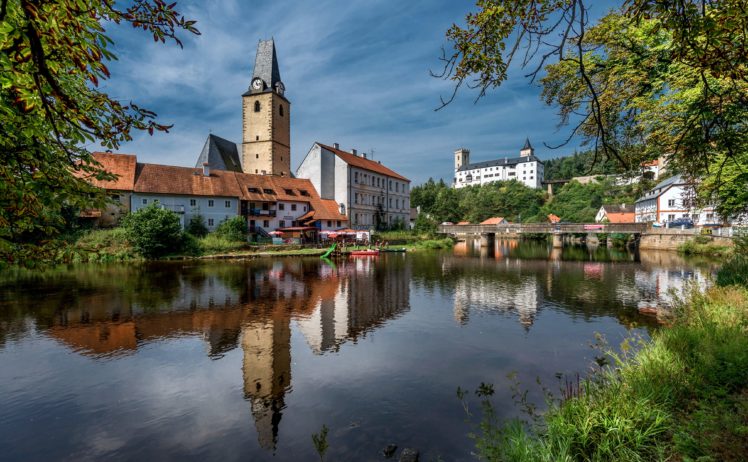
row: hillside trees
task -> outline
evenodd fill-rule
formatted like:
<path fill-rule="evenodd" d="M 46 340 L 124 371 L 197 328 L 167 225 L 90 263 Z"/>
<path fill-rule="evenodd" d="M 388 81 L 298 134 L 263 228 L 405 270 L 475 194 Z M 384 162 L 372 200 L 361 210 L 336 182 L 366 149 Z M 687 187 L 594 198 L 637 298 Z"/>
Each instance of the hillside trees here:
<path fill-rule="evenodd" d="M 103 179 L 111 178 L 93 159 L 86 147 L 100 145 L 108 149 L 116 149 L 123 142 L 132 139 L 132 131 L 167 131 L 169 127 L 155 121 L 156 114 L 133 103 L 113 99 L 98 86 L 111 75 L 106 63 L 117 58 L 110 50 L 113 43 L 105 28 L 126 23 L 151 35 L 155 41 L 171 40 L 181 45 L 177 32 L 181 30 L 196 34 L 195 22 L 187 20 L 175 10 L 175 4 L 167 4 L 161 0 L 137 0 L 123 4 L 108 0 L 58 0 L 42 2 L 30 0 L 1 0 L 0 5 L 0 177 L 0 258 L 6 261 L 28 262 L 40 259 L 51 249 L 54 238 L 65 225 L 62 207 L 86 208 L 101 205 L 105 199 L 102 191 L 92 187 L 85 181 L 86 176 Z"/>
<path fill-rule="evenodd" d="M 593 24 L 589 14 L 590 0 L 479 0 L 477 12 L 467 15 L 465 26 L 453 25 L 446 34 L 454 50 L 444 56 L 444 72 L 439 76 L 455 80 L 455 91 L 465 84 L 478 88 L 481 95 L 505 81 L 510 63 L 519 59 L 533 79 L 540 79 L 543 101 L 559 109 L 559 124 L 568 127 L 569 140 L 576 135 L 593 148 L 597 161 L 614 160 L 625 170 L 637 167 L 640 162 L 666 156 L 672 170 L 693 178 L 707 178 L 709 187 L 701 191 L 701 198 L 723 204 L 738 180 L 738 188 L 748 188 L 745 176 L 721 174 L 726 169 L 744 171 L 748 167 L 742 154 L 748 150 L 748 103 L 748 29 L 745 22 L 748 12 L 745 0 L 627 0 L 619 2 L 617 8 Z M 748 202 L 740 200 L 721 205 L 724 214 L 735 215 L 748 209 Z"/>

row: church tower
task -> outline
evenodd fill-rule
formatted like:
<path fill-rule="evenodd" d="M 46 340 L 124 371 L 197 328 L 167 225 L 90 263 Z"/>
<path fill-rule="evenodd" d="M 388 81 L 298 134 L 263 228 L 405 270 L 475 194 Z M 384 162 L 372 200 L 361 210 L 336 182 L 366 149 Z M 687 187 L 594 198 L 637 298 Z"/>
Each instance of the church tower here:
<path fill-rule="evenodd" d="M 529 157 L 534 156 L 534 149 L 531 145 L 528 137 L 527 139 L 526 137 L 526 141 L 524 145 L 520 151 L 520 157 Z"/>
<path fill-rule="evenodd" d="M 245 173 L 290 176 L 290 103 L 284 96 L 285 87 L 281 80 L 274 43 L 273 39 L 259 42 L 251 81 L 248 91 L 243 94 L 243 134 L 241 158 L 242 168 Z"/>

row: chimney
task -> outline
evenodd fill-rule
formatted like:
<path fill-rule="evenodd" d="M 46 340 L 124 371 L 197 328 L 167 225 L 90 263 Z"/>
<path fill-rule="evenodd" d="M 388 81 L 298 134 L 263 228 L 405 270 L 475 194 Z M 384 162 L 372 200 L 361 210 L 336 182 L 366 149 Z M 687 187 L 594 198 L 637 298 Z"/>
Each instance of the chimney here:
<path fill-rule="evenodd" d="M 362 152 L 362 156 L 365 160 L 367 158 L 367 154 L 364 152 L 363 154 Z"/>
<path fill-rule="evenodd" d="M 333 147 L 336 149 L 339 149 L 339 143 L 333 143 Z"/>
<path fill-rule="evenodd" d="M 201 165 L 203 165 L 203 175 L 207 177 L 211 176 L 210 175 L 210 170 L 208 162 L 205 162 Z"/>
<path fill-rule="evenodd" d="M 354 155 L 358 155 L 357 152 L 357 150 L 355 149 L 351 149 L 351 153 Z"/>

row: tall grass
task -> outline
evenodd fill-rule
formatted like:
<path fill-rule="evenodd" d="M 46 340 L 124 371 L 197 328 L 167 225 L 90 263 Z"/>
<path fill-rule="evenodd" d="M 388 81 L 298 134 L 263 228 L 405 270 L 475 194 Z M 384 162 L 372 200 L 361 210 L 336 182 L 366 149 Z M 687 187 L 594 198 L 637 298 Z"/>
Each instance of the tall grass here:
<path fill-rule="evenodd" d="M 582 382 L 572 395 L 549 401 L 549 409 L 538 421 L 497 423 L 490 402 L 484 401 L 483 419 L 475 438 L 479 455 L 485 460 L 508 461 L 563 461 L 744 460 L 748 450 L 748 291 L 737 286 L 713 288 L 704 293 L 692 288 L 686 299 L 677 304 L 671 326 L 656 332 L 650 342 L 643 342 L 637 351 L 625 348 L 623 353 L 608 352 L 612 364 Z"/>
<path fill-rule="evenodd" d="M 688 255 L 722 256 L 728 256 L 732 255 L 734 250 L 732 246 L 721 245 L 714 243 L 710 237 L 706 236 L 698 236 L 685 242 L 678 247 L 678 252 Z"/>
<path fill-rule="evenodd" d="M 234 252 L 245 249 L 249 247 L 246 242 L 225 237 L 216 233 L 211 233 L 204 237 L 199 239 L 198 240 L 198 245 L 203 254 L 210 254 Z"/>

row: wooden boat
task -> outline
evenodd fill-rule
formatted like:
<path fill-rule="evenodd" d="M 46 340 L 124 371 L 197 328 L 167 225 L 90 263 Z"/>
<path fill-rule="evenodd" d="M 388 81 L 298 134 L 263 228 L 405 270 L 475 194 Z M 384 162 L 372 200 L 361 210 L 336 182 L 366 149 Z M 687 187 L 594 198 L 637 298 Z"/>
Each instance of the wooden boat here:
<path fill-rule="evenodd" d="M 365 250 L 355 250 L 350 252 L 351 257 L 352 256 L 378 256 L 379 254 L 379 250 L 377 249 L 369 249 Z"/>

